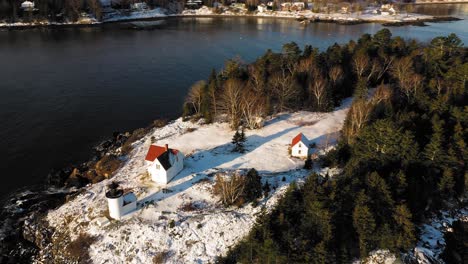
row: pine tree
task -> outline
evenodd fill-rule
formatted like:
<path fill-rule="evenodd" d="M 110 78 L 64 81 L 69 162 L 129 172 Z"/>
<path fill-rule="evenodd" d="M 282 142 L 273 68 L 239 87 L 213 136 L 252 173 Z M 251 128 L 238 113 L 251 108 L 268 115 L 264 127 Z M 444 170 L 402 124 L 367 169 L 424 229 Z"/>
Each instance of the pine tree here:
<path fill-rule="evenodd" d="M 369 199 L 363 191 L 358 196 L 357 200 L 357 204 L 354 209 L 353 214 L 353 225 L 355 230 L 358 235 L 360 253 L 361 257 L 365 257 L 374 247 L 374 234 L 376 227 L 375 219 L 370 209 L 366 204 Z"/>
<path fill-rule="evenodd" d="M 313 164 L 312 159 L 309 157 L 305 160 L 304 169 L 310 170 L 311 168 L 312 170 Z"/>
<path fill-rule="evenodd" d="M 455 126 L 454 127 L 454 132 L 453 139 L 457 154 L 460 156 L 461 160 L 465 162 L 465 164 L 468 163 L 468 149 L 464 140 L 464 134 L 463 127 L 460 122 L 457 122 Z"/>
<path fill-rule="evenodd" d="M 396 224 L 396 234 L 395 232 L 396 240 L 396 245 L 399 249 L 403 250 L 407 250 L 409 248 L 414 245 L 415 239 L 415 234 L 414 236 L 415 229 L 413 224 L 411 220 L 412 216 L 407 206 L 405 204 L 396 206 L 395 211 L 393 215 L 393 218 Z"/>
<path fill-rule="evenodd" d="M 244 191 L 244 195 L 245 199 L 247 202 L 256 200 L 256 199 L 261 197 L 262 193 L 262 188 L 261 177 L 258 173 L 254 168 L 253 168 L 248 171 L 248 172 L 246 176 L 246 183 Z"/>
<path fill-rule="evenodd" d="M 239 133 L 239 129 L 237 129 L 232 139 L 232 144 L 234 144 L 233 152 L 244 153 L 245 151 L 244 142 L 245 144 L 246 139 L 243 125 L 241 128 L 241 130 Z"/>
<path fill-rule="evenodd" d="M 357 82 L 356 87 L 354 93 L 354 98 L 355 100 L 360 99 L 367 99 L 368 93 L 368 89 L 366 80 L 364 78 L 360 78 Z"/>
<path fill-rule="evenodd" d="M 271 189 L 270 185 L 268 181 L 266 181 L 262 188 L 263 190 L 264 196 L 266 197 L 268 196 L 270 191 L 271 191 Z"/>
<path fill-rule="evenodd" d="M 441 196 L 446 197 L 450 197 L 453 195 L 454 191 L 455 184 L 453 175 L 453 171 L 450 169 L 445 169 L 443 172 L 442 178 L 440 180 L 438 184 L 438 188 L 441 195 Z"/>
<path fill-rule="evenodd" d="M 423 155 L 426 159 L 434 164 L 440 164 L 445 158 L 443 147 L 443 135 L 444 131 L 443 129 L 444 121 L 440 119 L 438 115 L 434 115 L 432 119 L 432 128 L 433 132 L 429 143 L 425 147 Z"/>

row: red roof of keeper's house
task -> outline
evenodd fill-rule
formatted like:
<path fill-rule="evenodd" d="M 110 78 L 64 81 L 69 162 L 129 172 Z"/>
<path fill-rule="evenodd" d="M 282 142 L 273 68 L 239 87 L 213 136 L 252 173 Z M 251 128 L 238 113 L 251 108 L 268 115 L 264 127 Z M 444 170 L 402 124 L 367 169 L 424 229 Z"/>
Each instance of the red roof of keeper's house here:
<path fill-rule="evenodd" d="M 307 139 L 305 137 L 302 133 L 299 133 L 298 135 L 293 138 L 292 142 L 291 147 L 295 145 L 299 142 L 301 141 L 306 144 L 307 143 Z"/>
<path fill-rule="evenodd" d="M 145 158 L 145 160 L 150 161 L 152 162 L 163 154 L 168 150 L 169 150 L 173 153 L 172 154 L 176 155 L 178 154 L 178 150 L 174 149 L 169 149 L 167 143 L 165 146 L 161 146 L 151 145 L 149 149 Z"/>

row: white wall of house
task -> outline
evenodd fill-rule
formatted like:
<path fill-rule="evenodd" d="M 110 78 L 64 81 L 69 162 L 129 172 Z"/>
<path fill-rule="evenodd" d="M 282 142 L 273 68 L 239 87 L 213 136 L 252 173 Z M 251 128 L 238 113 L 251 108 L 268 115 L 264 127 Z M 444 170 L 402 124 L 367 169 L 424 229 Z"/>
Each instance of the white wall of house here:
<path fill-rule="evenodd" d="M 307 144 L 303 144 L 305 143 L 301 141 L 291 147 L 291 155 L 294 157 L 307 158 L 309 154 L 309 147 Z"/>
<path fill-rule="evenodd" d="M 148 172 L 149 172 L 151 176 L 153 181 L 158 183 L 165 184 L 166 184 L 176 176 L 183 168 L 183 163 L 184 155 L 179 151 L 177 155 L 177 156 L 172 155 L 170 156 L 173 160 L 170 161 L 172 165 L 167 171 L 164 168 L 159 162 L 158 158 L 153 162 L 148 162 Z"/>
<path fill-rule="evenodd" d="M 107 198 L 108 202 L 109 213 L 110 217 L 119 220 L 125 215 L 132 211 L 136 211 L 136 197 L 133 193 L 129 193 L 121 196 L 117 198 Z M 129 198 L 131 202 L 125 205 L 124 204 L 124 200 L 128 194 L 133 196 Z"/>

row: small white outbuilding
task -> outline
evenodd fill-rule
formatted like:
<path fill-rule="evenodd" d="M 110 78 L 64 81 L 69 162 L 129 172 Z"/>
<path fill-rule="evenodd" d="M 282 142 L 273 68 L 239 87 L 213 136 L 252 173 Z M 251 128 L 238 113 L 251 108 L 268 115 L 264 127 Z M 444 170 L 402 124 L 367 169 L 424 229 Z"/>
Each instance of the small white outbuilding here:
<path fill-rule="evenodd" d="M 308 139 L 301 133 L 298 134 L 298 135 L 293 138 L 291 145 L 291 156 L 295 157 L 304 158 L 308 158 L 310 150 L 310 143 Z"/>
<path fill-rule="evenodd" d="M 114 219 L 120 220 L 123 216 L 137 209 L 137 197 L 133 192 L 129 191 L 125 192 L 119 188 L 117 184 L 113 183 L 113 184 L 109 185 L 109 189 L 106 193 L 106 197 L 108 202 L 109 216 Z"/>
<path fill-rule="evenodd" d="M 158 182 L 156 183 L 166 184 L 176 176 L 183 168 L 184 155 L 181 151 L 174 149 L 170 149 L 167 144 L 164 146 L 151 145 L 149 149 L 145 159 L 147 163 L 147 168 L 148 172 L 151 176 L 153 181 Z"/>
<path fill-rule="evenodd" d="M 34 10 L 35 4 L 34 2 L 29 1 L 25 1 L 21 3 L 21 9 L 22 9 L 26 11 L 30 11 Z"/>

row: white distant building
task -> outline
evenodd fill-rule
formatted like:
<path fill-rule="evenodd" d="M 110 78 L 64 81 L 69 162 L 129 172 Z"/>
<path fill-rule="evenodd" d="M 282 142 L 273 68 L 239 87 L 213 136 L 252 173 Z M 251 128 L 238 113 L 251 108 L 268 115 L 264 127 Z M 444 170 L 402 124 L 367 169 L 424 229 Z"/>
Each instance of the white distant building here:
<path fill-rule="evenodd" d="M 308 158 L 309 153 L 310 149 L 310 143 L 308 139 L 301 133 L 300 133 L 295 137 L 293 139 L 291 145 L 291 156 L 295 157 L 304 158 Z"/>
<path fill-rule="evenodd" d="M 261 4 L 257 6 L 258 11 L 261 13 L 265 12 L 266 10 L 267 12 L 267 6 L 265 4 Z"/>
<path fill-rule="evenodd" d="M 108 203 L 109 214 L 111 218 L 119 220 L 125 215 L 131 212 L 136 210 L 137 206 L 137 197 L 133 192 L 129 191 L 125 192 L 119 188 L 118 184 L 114 183 L 109 185 L 109 190 L 106 192 L 106 196 Z"/>
<path fill-rule="evenodd" d="M 35 3 L 30 1 L 24 1 L 21 5 L 21 9 L 23 9 L 25 11 L 33 11 L 35 6 Z"/>
<path fill-rule="evenodd" d="M 165 146 L 161 146 L 151 145 L 148 151 L 145 159 L 147 163 L 147 169 L 152 178 L 152 180 L 158 183 L 167 184 L 171 180 L 183 169 L 183 165 L 184 157 L 183 153 L 178 150 L 174 149 L 170 149 L 167 144 Z"/>
<path fill-rule="evenodd" d="M 144 2 L 135 2 L 137 3 L 132 3 L 130 7 L 131 7 L 132 10 L 136 11 L 140 11 L 148 9 L 148 7 L 146 3 Z"/>

